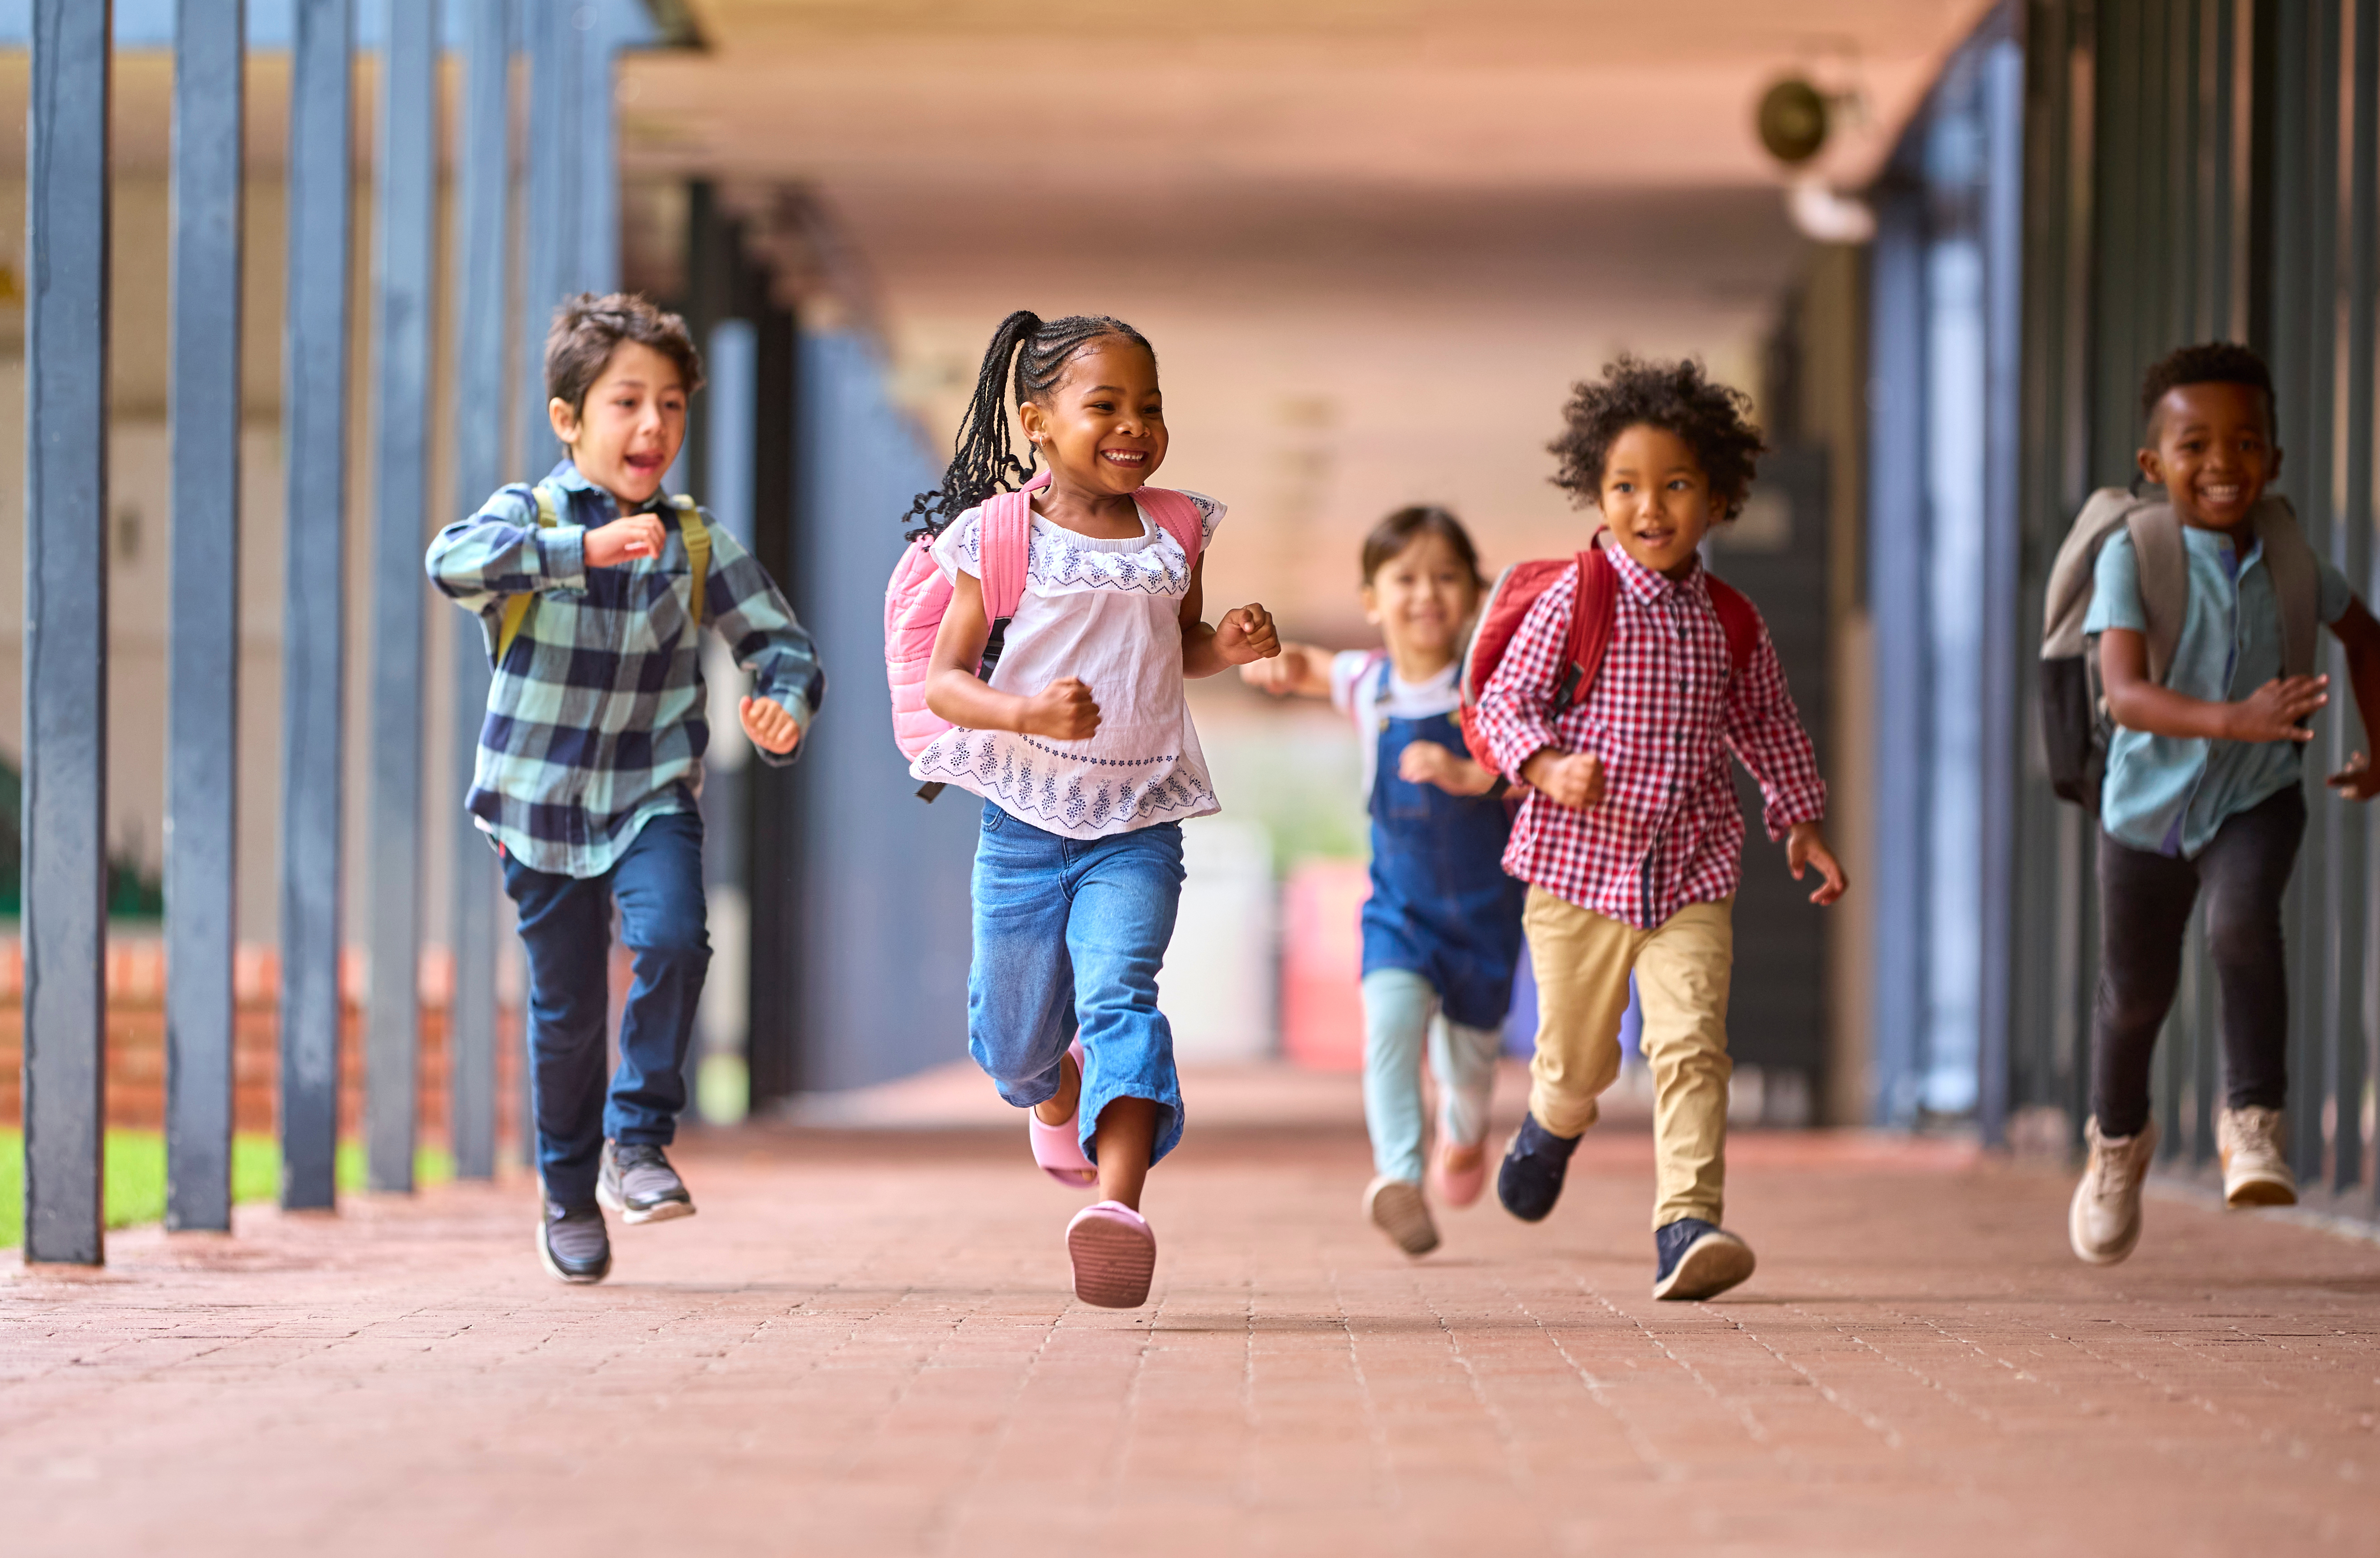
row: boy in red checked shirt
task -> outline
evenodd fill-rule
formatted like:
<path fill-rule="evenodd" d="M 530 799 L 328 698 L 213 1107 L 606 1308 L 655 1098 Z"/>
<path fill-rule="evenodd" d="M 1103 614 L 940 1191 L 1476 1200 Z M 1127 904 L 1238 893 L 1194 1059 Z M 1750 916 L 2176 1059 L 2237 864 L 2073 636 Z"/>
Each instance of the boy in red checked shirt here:
<path fill-rule="evenodd" d="M 1556 482 L 1601 509 L 1611 542 L 1556 579 L 1528 611 L 1479 700 L 1475 716 L 1503 773 L 1529 785 L 1502 860 L 1506 871 L 1531 883 L 1524 917 L 1541 1011 L 1529 1112 L 1500 1168 L 1498 1197 L 1512 1214 L 1534 1223 L 1552 1211 L 1570 1158 L 1621 1065 L 1618 1036 L 1633 971 L 1644 1010 L 1643 1041 L 1655 1079 L 1657 1299 L 1706 1299 L 1747 1279 L 1755 1260 L 1743 1240 L 1721 1228 L 1729 1063 L 1725 1024 L 1731 963 L 1731 912 L 1743 831 L 1727 761 L 1731 751 L 1759 782 L 1770 839 L 1782 839 L 1796 880 L 1814 866 L 1824 879 L 1811 898 L 1822 906 L 1838 900 L 1847 882 L 1820 829 L 1827 793 L 1765 627 L 1739 670 L 1696 551 L 1712 526 L 1741 508 L 1764 444 L 1742 393 L 1708 381 L 1698 363 L 1651 364 L 1622 357 L 1570 403 Z M 1594 680 L 1565 704 L 1566 647 L 1583 566 L 1617 571 L 1611 633 Z"/>

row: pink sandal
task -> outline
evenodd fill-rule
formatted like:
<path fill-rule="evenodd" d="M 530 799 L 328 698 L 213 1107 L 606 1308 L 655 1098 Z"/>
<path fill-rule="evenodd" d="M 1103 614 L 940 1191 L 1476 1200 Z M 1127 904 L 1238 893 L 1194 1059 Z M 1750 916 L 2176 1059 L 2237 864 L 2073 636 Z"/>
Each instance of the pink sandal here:
<path fill-rule="evenodd" d="M 1078 1130 L 1080 1091 L 1076 1114 L 1061 1126 L 1044 1124 L 1036 1108 L 1027 1110 L 1029 1143 L 1036 1162 L 1055 1180 L 1074 1189 L 1096 1185 L 1099 1173 L 1081 1150 Z M 1081 1079 L 1083 1053 L 1078 1041 L 1068 1051 L 1075 1060 Z"/>
<path fill-rule="evenodd" d="M 1115 1200 L 1102 1200 L 1081 1210 L 1067 1225 L 1066 1243 L 1072 1264 L 1075 1296 L 1085 1304 L 1113 1308 L 1135 1308 L 1147 1301 L 1153 1275 L 1156 1239 L 1143 1215 Z"/>

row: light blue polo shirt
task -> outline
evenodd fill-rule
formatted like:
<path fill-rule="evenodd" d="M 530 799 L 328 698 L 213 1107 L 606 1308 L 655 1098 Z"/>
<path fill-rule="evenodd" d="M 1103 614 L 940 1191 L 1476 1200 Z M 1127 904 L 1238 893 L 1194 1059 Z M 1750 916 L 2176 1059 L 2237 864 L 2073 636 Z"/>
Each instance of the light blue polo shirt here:
<path fill-rule="evenodd" d="M 2160 736 L 2117 726 L 2112 736 L 2101 805 L 2102 825 L 2119 844 L 2188 858 L 2204 849 L 2225 821 L 2301 780 L 2301 744 L 2287 740 L 2259 743 Z M 2231 539 L 2224 532 L 2183 525 L 2189 601 L 2166 687 L 2206 701 L 2236 701 L 2282 673 L 2283 651 L 2278 608 L 2260 542 L 2236 562 Z M 2147 631 L 2130 535 L 2119 529 L 2106 542 L 2096 561 L 2093 601 L 2082 629 L 2087 637 L 2113 627 Z M 2353 597 L 2347 580 L 2330 563 L 2317 559 L 2317 615 L 2324 625 L 2337 623 Z"/>

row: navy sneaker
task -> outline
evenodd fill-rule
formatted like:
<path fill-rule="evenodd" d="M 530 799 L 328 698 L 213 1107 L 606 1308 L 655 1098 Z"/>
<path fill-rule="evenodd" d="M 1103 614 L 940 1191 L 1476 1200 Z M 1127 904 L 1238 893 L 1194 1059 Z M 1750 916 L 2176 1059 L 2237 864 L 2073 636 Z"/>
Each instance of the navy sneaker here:
<path fill-rule="evenodd" d="M 1560 1197 L 1568 1163 L 1581 1138 L 1560 1138 L 1548 1130 L 1528 1114 L 1510 1144 L 1499 1173 L 1497 1186 L 1499 1199 L 1508 1211 L 1525 1222 L 1540 1222 L 1549 1214 Z"/>
<path fill-rule="evenodd" d="M 1707 1299 L 1745 1281 L 1755 1272 L 1755 1254 L 1741 1238 L 1705 1220 L 1688 1217 L 1657 1230 L 1657 1277 L 1652 1295 L 1656 1299 L 1687 1301 Z"/>
<path fill-rule="evenodd" d="M 611 1256 L 601 1210 L 593 1204 L 569 1209 L 549 1201 L 543 1204 L 537 1240 L 540 1256 L 550 1274 L 562 1281 L 575 1284 L 599 1283 L 609 1273 Z"/>

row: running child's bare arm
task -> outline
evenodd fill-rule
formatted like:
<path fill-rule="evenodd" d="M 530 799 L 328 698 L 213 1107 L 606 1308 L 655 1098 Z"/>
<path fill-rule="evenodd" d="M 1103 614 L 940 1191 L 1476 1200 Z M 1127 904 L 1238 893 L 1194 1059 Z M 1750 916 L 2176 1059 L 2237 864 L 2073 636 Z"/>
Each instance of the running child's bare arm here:
<path fill-rule="evenodd" d="M 2380 727 L 2380 626 L 2360 600 L 2350 598 L 2347 610 L 2332 627 L 2346 651 L 2350 684 L 2368 742 Z M 2356 752 L 2325 782 L 2350 799 L 2369 800 L 2380 792 L 2380 769 L 2374 766 L 2367 752 Z"/>
<path fill-rule="evenodd" d="M 2099 662 L 2109 717 L 2126 728 L 2166 737 L 2223 739 L 2241 742 L 2311 741 L 2313 732 L 2299 723 L 2328 702 L 2326 676 L 2274 678 L 2242 700 L 2228 702 L 2198 700 L 2164 687 L 2148 676 L 2145 636 L 2130 628 L 2108 628 L 2100 635 Z"/>
<path fill-rule="evenodd" d="M 1315 645 L 1283 640 L 1277 656 L 1243 664 L 1240 672 L 1245 683 L 1277 697 L 1293 696 L 1327 700 L 1332 696 L 1330 674 L 1331 651 Z"/>
<path fill-rule="evenodd" d="M 1097 732 L 1101 713 L 1087 685 L 1075 677 L 1058 678 L 1028 697 L 991 689 L 977 674 L 990 633 L 978 578 L 961 571 L 956 579 L 952 600 L 940 626 L 926 683 L 926 705 L 934 714 L 956 725 L 978 730 L 1003 730 L 1062 740 L 1083 739 Z"/>
<path fill-rule="evenodd" d="M 1270 614 L 1257 603 L 1229 611 L 1211 628 L 1203 620 L 1203 557 L 1196 566 L 1180 614 L 1185 678 L 1195 679 L 1213 676 L 1234 665 L 1243 665 L 1279 655 L 1281 649 Z"/>

